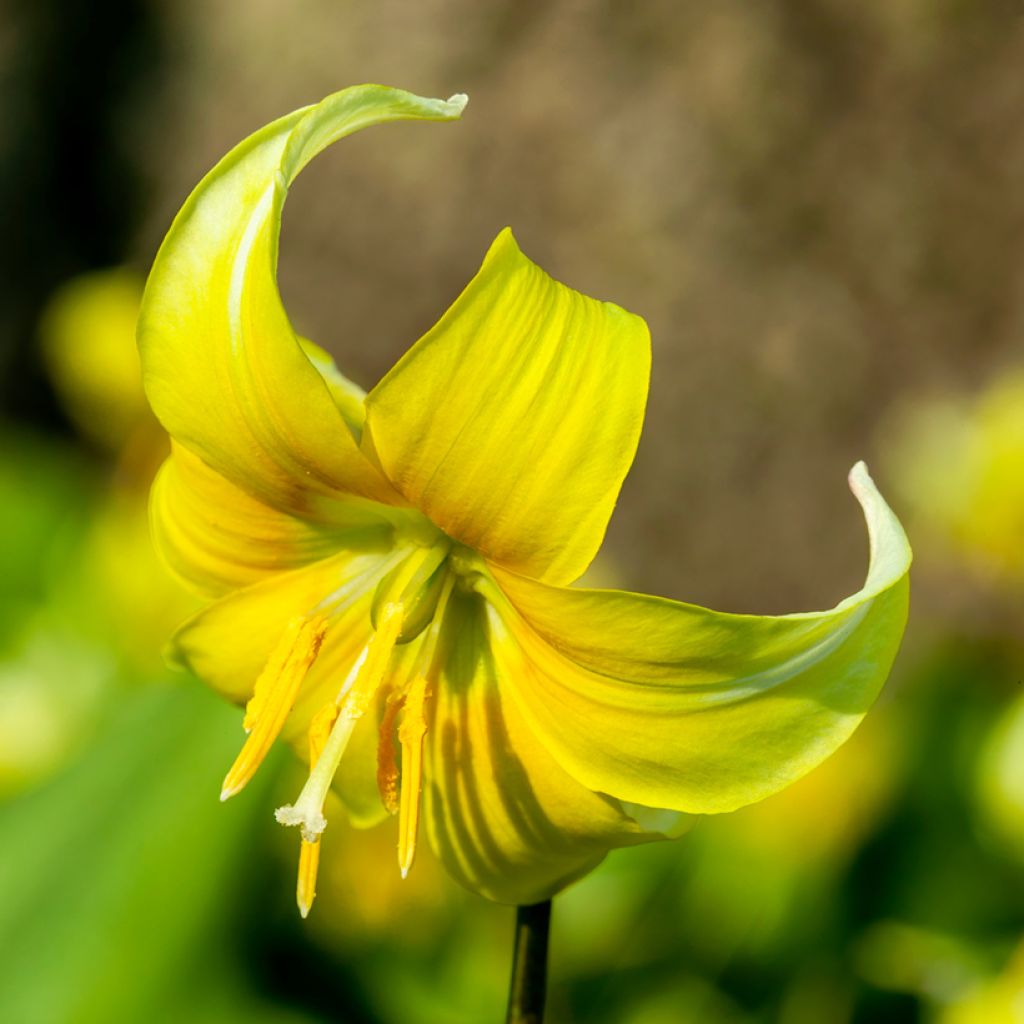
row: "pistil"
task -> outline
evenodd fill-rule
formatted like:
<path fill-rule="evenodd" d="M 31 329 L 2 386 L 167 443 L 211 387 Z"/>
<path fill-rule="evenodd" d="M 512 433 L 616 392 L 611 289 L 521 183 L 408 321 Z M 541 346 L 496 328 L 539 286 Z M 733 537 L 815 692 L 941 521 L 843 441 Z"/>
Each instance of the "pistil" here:
<path fill-rule="evenodd" d="M 371 613 L 372 635 L 348 673 L 336 697 L 316 714 L 309 726 L 310 774 L 295 803 L 277 808 L 276 817 L 281 824 L 298 826 L 302 832 L 297 885 L 297 902 L 303 918 L 307 915 L 315 897 L 321 838 L 327 824 L 323 811 L 327 794 L 359 720 L 368 712 L 384 684 L 394 688 L 385 706 L 381 727 L 381 746 L 378 752 L 378 782 L 385 805 L 399 813 L 398 859 L 402 877 L 406 877 L 415 858 L 423 775 L 423 746 L 427 728 L 426 706 L 436 673 L 437 649 L 446 610 L 457 576 L 445 567 L 450 541 L 417 551 L 385 576 L 377 588 Z M 425 631 L 408 683 L 399 677 L 405 673 L 391 662 L 396 645 L 414 642 Z M 258 689 L 253 701 L 254 735 L 266 713 L 264 707 L 284 705 L 274 694 Z M 398 714 L 402 716 L 397 731 L 402 752 L 400 789 L 397 793 L 394 750 L 388 748 Z M 297 686 L 288 699 L 281 723 L 294 702 Z M 283 654 L 281 664 L 290 665 L 291 654 Z"/>
<path fill-rule="evenodd" d="M 338 715 L 320 755 L 312 766 L 309 777 L 294 805 L 286 805 L 275 811 L 279 823 L 301 827 L 303 840 L 314 843 L 326 828 L 326 822 L 322 810 L 329 788 L 359 719 L 364 715 L 384 678 L 390 657 L 402 629 L 403 605 L 389 602 L 382 609 L 376 629 L 341 690 L 344 696 Z"/>
<path fill-rule="evenodd" d="M 320 852 L 320 839 L 310 842 L 304 836 L 301 841 L 296 896 L 301 917 L 306 918 L 315 898 Z M 320 709 L 311 721 L 308 732 L 310 764 L 315 764 L 322 752 L 338 713 L 337 707 L 332 703 Z"/>

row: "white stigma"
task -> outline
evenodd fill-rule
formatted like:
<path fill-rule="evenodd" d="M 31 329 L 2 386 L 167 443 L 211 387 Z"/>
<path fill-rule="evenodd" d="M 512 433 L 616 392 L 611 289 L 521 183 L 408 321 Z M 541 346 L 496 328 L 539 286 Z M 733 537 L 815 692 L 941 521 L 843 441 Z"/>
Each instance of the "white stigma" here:
<path fill-rule="evenodd" d="M 326 828 L 327 822 L 319 807 L 313 806 L 302 807 L 304 801 L 300 800 L 296 805 L 287 805 L 277 808 L 275 812 L 275 818 L 282 825 L 300 827 L 303 840 L 307 842 L 315 842 Z"/>

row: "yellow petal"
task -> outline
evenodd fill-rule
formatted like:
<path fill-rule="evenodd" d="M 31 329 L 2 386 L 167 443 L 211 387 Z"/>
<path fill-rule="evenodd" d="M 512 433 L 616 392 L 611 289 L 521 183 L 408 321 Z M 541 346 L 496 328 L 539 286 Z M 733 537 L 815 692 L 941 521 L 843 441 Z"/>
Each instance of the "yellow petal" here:
<path fill-rule="evenodd" d="M 304 165 L 327 145 L 364 127 L 404 119 L 450 120 L 458 117 L 466 99 L 430 100 L 377 85 L 350 88 L 268 125 L 237 146 L 203 180 L 181 210 L 159 251 L 146 286 L 138 332 L 146 392 L 154 411 L 171 435 L 227 478 L 273 508 L 316 519 L 323 501 L 344 491 L 387 502 L 400 500 L 358 448 L 358 440 L 320 372 L 293 331 L 277 291 L 276 267 L 281 211 L 289 186 Z"/>
<path fill-rule="evenodd" d="M 507 229 L 498 236 L 473 280 L 439 322 L 409 351 L 368 396 L 364 446 L 374 454 L 397 489 L 449 535 L 514 571 L 558 584 L 578 578 L 597 551 L 623 479 L 632 461 L 641 427 L 649 373 L 649 335 L 643 321 L 616 306 L 592 300 L 554 281 L 522 254 Z"/>
<path fill-rule="evenodd" d="M 329 353 L 307 339 L 299 337 L 299 343 L 307 357 L 324 379 L 335 405 L 355 438 L 360 440 L 365 417 L 365 401 L 366 395 L 362 388 L 341 374 Z"/>
<path fill-rule="evenodd" d="M 494 575 L 506 598 L 491 594 L 503 617 L 495 623 L 495 658 L 525 716 L 563 767 L 587 787 L 630 801 L 693 813 L 727 812 L 778 791 L 817 765 L 850 735 L 872 703 L 888 673 L 900 643 L 906 622 L 910 552 L 904 532 L 860 464 L 851 475 L 851 486 L 864 508 L 871 544 L 871 563 L 864 588 L 829 611 L 778 617 L 729 615 L 671 601 L 627 593 L 554 588 L 496 569 Z"/>
<path fill-rule="evenodd" d="M 386 551 L 392 542 L 391 525 L 377 513 L 386 507 L 360 499 L 343 498 L 324 505 L 322 511 L 331 513 L 328 522 L 310 522 L 279 511 L 250 496 L 180 445 L 173 445 L 173 453 L 159 472 L 152 490 L 150 506 L 154 542 L 168 566 L 183 582 L 206 596 L 215 597 L 271 576 L 318 560 L 344 547 Z M 392 522 L 413 512 L 393 509 L 389 511 Z"/>
<path fill-rule="evenodd" d="M 430 701 L 433 711 L 425 741 L 425 824 L 431 844 L 451 875 L 464 886 L 500 902 L 523 904 L 543 900 L 594 867 L 610 848 L 664 837 L 646 833 L 613 800 L 587 790 L 565 772 L 529 728 L 507 693 L 490 650 L 486 607 L 480 599 L 455 596 L 449 606 L 442 645 L 447 645 L 447 657 Z"/>

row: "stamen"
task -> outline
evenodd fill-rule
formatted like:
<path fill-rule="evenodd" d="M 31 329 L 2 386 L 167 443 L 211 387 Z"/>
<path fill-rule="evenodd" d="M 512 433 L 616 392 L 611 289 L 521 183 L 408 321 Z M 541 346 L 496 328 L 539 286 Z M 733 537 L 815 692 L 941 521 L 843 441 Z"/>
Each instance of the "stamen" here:
<path fill-rule="evenodd" d="M 320 708 L 311 719 L 307 732 L 310 761 L 311 766 L 316 763 L 322 752 L 338 714 L 338 708 L 335 703 L 329 702 Z"/>
<path fill-rule="evenodd" d="M 320 839 L 310 843 L 304 837 L 301 841 L 296 895 L 298 908 L 302 917 L 306 918 L 315 898 L 320 851 Z M 321 754 L 338 713 L 336 705 L 332 702 L 321 708 L 314 716 L 309 725 L 308 736 L 310 764 L 314 764 Z"/>
<path fill-rule="evenodd" d="M 396 719 L 405 702 L 405 694 L 392 694 L 388 697 L 381 723 L 377 755 L 377 778 L 378 790 L 382 803 L 390 815 L 397 813 L 399 808 L 398 771 L 394 738 Z"/>
<path fill-rule="evenodd" d="M 254 775 L 280 732 L 293 706 L 302 683 L 317 657 L 327 629 L 326 620 L 318 616 L 311 618 L 299 616 L 291 620 L 271 654 L 255 685 L 253 697 L 248 703 L 243 724 L 249 735 L 239 754 L 224 780 L 220 797 L 223 801 L 238 793 Z"/>
<path fill-rule="evenodd" d="M 281 824 L 300 826 L 305 841 L 314 843 L 327 826 L 322 811 L 327 793 L 358 720 L 364 715 L 384 678 L 390 657 L 402 629 L 403 610 L 402 605 L 388 602 L 382 610 L 378 626 L 357 663 L 355 677 L 350 676 L 342 690 L 347 694 L 321 753 L 311 768 L 310 775 L 296 802 L 277 809 L 276 818 Z"/>
<path fill-rule="evenodd" d="M 246 704 L 243 726 L 246 733 L 250 733 L 255 723 L 259 718 L 267 704 L 269 695 L 273 692 L 275 682 L 280 678 L 306 620 L 304 616 L 295 616 L 288 623 L 277 644 L 271 653 L 255 684 L 252 696 Z"/>
<path fill-rule="evenodd" d="M 316 895 L 316 890 L 321 842 L 319 838 L 313 842 L 301 840 L 297 887 L 297 904 L 301 916 L 304 920 L 308 915 Z"/>
<path fill-rule="evenodd" d="M 430 687 L 436 678 L 437 651 L 443 627 L 446 608 L 457 579 L 454 573 L 448 572 L 443 581 L 437 602 L 436 612 L 419 654 L 415 676 L 406 693 L 402 721 L 397 733 L 402 749 L 402 762 L 399 819 L 398 861 L 402 879 L 406 878 L 415 858 L 420 815 L 423 772 L 423 744 L 427 729 L 426 703 L 430 695 Z"/>
<path fill-rule="evenodd" d="M 426 732 L 425 702 L 428 695 L 426 677 L 421 675 L 414 680 L 407 697 L 402 721 L 398 731 L 402 750 L 402 769 L 400 802 L 398 858 L 402 879 L 406 878 L 415 858 L 422 784 L 423 743 Z"/>

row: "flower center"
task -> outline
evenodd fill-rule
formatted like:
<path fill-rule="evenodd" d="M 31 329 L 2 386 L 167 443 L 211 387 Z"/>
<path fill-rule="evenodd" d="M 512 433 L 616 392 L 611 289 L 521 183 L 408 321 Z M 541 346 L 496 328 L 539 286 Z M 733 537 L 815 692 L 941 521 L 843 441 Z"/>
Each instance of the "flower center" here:
<path fill-rule="evenodd" d="M 300 912 L 306 917 L 314 898 L 321 838 L 327 824 L 323 811 L 327 795 L 356 727 L 367 711 L 382 709 L 378 780 L 384 805 L 399 817 L 398 859 L 402 877 L 406 877 L 414 861 L 419 823 L 423 768 L 423 747 L 427 729 L 429 699 L 439 671 L 438 645 L 448 601 L 455 587 L 480 571 L 480 561 L 442 536 L 429 545 L 416 546 L 390 569 L 377 584 L 370 607 L 371 636 L 355 660 L 334 697 L 315 712 L 308 727 L 310 774 L 296 801 L 275 811 L 278 822 L 300 828 L 301 842 L 297 894 Z M 224 782 L 222 800 L 234 795 L 249 781 L 284 725 L 327 634 L 329 613 L 318 608 L 289 622 L 257 682 L 243 722 L 250 735 Z M 399 784 L 393 738 L 396 734 L 401 747 L 401 775 Z"/>

